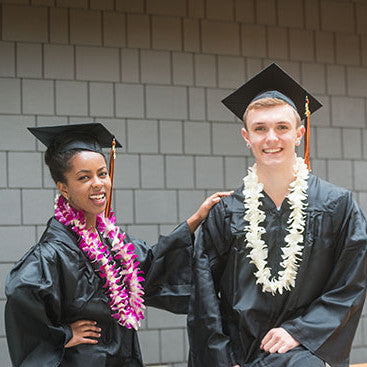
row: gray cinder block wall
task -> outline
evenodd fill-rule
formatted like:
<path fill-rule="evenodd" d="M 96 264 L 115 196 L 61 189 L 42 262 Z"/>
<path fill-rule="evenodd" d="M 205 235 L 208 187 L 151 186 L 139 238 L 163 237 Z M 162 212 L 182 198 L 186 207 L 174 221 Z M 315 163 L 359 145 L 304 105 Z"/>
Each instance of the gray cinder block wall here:
<path fill-rule="evenodd" d="M 121 223 L 130 233 L 154 243 L 159 233 L 166 233 L 192 213 L 206 195 L 218 189 L 238 187 L 252 159 L 240 136 L 240 124 L 220 105 L 220 99 L 272 61 L 278 62 L 324 103 L 324 108 L 312 117 L 312 167 L 316 174 L 353 191 L 363 210 L 367 213 L 367 136 L 366 113 L 367 81 L 367 1 L 341 0 L 47 0 L 0 0 L 0 85 L 0 313 L 3 314 L 5 276 L 14 262 L 37 240 L 52 209 L 54 186 L 43 163 L 43 148 L 26 131 L 26 126 L 97 121 L 103 121 L 114 131 L 124 147 L 117 159 L 114 208 Z M 139 335 L 146 364 L 185 366 L 188 347 L 185 329 L 185 318 L 150 308 Z M 353 350 L 353 362 L 367 362 L 366 312 L 358 329 Z M 0 367 L 10 366 L 5 337 L 4 320 L 0 317 Z"/>

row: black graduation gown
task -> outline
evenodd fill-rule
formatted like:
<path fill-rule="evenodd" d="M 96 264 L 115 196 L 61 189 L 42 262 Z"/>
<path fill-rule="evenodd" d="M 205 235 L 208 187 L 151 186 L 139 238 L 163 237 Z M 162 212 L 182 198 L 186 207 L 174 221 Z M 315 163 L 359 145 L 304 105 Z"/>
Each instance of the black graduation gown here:
<path fill-rule="evenodd" d="M 31 367 L 65 366 L 70 367 L 128 367 L 143 366 L 143 364 L 136 331 L 121 326 L 112 318 L 107 296 L 102 288 L 103 282 L 93 269 L 92 265 L 84 254 L 78 247 L 78 236 L 68 228 L 52 217 L 38 244 L 31 248 L 13 268 L 8 276 L 6 288 L 7 301 L 5 311 L 6 332 L 11 359 L 14 366 Z M 187 313 L 187 309 L 190 292 L 191 275 L 192 237 L 186 222 L 178 226 L 169 236 L 160 236 L 157 246 L 151 247 L 144 242 L 127 235 L 125 241 L 134 243 L 137 256 L 145 281 L 143 285 L 145 289 L 145 304 L 165 309 L 177 313 Z M 63 348 L 72 335 L 69 324 L 82 319 L 95 320 L 102 331 L 97 345 L 84 344 L 69 348 Z"/>
<path fill-rule="evenodd" d="M 281 295 L 262 292 L 261 286 L 255 284 L 255 265 L 249 263 L 249 249 L 245 249 L 244 234 L 245 221 L 242 187 L 213 207 L 207 219 L 203 224 L 196 239 L 193 266 L 193 277 L 194 285 L 189 308 L 188 327 L 190 346 L 190 365 L 194 367 L 231 366 L 238 364 L 242 366 L 269 366 L 273 367 L 298 366 L 288 358 L 296 351 L 276 355 L 277 362 L 267 363 L 272 357 L 259 349 L 260 343 L 267 332 L 274 327 L 282 327 L 301 343 L 300 349 L 307 349 L 310 356 L 315 355 L 333 367 L 347 367 L 352 342 L 362 309 L 366 290 L 366 264 L 367 234 L 366 221 L 349 191 L 337 187 L 310 174 L 309 179 L 307 216 L 304 237 L 303 258 L 298 271 L 295 287 Z M 274 276 L 280 269 L 281 255 L 290 209 L 286 199 L 278 211 L 271 199 L 264 193 L 261 208 L 266 214 L 264 239 L 269 247 L 268 260 Z"/>

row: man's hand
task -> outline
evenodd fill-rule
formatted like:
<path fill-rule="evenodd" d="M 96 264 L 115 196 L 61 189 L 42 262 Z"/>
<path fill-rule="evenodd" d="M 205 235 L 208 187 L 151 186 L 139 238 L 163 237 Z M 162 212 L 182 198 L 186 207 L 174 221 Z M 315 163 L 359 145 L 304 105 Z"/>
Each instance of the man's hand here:
<path fill-rule="evenodd" d="M 65 348 L 69 348 L 81 344 L 96 344 L 99 342 L 94 338 L 99 338 L 101 329 L 95 325 L 98 324 L 94 321 L 86 320 L 78 320 L 70 325 L 72 332 L 73 336 L 65 346 Z"/>
<path fill-rule="evenodd" d="M 281 354 L 286 352 L 300 345 L 300 343 L 289 334 L 285 329 L 281 328 L 273 328 L 266 334 L 261 343 L 260 348 L 269 353 L 277 353 Z"/>

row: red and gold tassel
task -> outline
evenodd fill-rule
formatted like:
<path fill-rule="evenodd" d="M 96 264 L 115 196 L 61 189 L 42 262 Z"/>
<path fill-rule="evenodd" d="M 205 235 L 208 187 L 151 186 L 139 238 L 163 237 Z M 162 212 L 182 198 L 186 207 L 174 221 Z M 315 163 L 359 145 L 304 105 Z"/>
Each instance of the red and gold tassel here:
<path fill-rule="evenodd" d="M 110 193 L 108 198 L 107 205 L 105 211 L 105 217 L 109 218 L 110 213 L 112 198 L 113 187 L 114 173 L 114 165 L 116 157 L 116 151 L 115 146 L 116 148 L 116 143 L 115 138 L 113 138 L 110 156 L 110 160 L 109 173 L 111 182 L 111 186 Z"/>
<path fill-rule="evenodd" d="M 309 171 L 310 171 L 310 116 L 309 103 L 309 99 L 307 95 L 306 98 L 305 106 L 306 126 L 306 130 L 304 146 L 304 160 L 307 166 Z"/>

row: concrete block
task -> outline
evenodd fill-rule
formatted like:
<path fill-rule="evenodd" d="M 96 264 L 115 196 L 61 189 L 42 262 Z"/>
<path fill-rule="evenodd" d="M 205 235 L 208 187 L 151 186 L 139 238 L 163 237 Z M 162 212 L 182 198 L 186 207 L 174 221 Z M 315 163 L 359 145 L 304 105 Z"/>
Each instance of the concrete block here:
<path fill-rule="evenodd" d="M 92 45 L 101 45 L 102 41 L 101 12 L 96 10 L 74 9 L 70 9 L 70 44 Z"/>
<path fill-rule="evenodd" d="M 32 223 L 32 225 L 37 224 L 44 225 L 53 214 L 54 212 L 53 206 L 54 204 L 54 190 L 34 189 L 23 189 L 22 192 L 22 222 L 27 225 Z"/>
<path fill-rule="evenodd" d="M 327 180 L 328 179 L 327 174 L 327 160 L 317 159 L 311 159 L 311 170 L 312 174 L 316 175 L 321 178 L 325 180 Z"/>
<path fill-rule="evenodd" d="M 290 29 L 289 33 L 290 47 L 290 56 L 291 60 L 308 61 L 314 61 L 314 41 L 313 32 L 311 31 L 295 29 Z"/>
<path fill-rule="evenodd" d="M 140 81 L 139 60 L 139 54 L 138 50 L 132 49 L 123 48 L 120 50 L 121 64 L 121 80 L 124 82 L 128 82 L 137 83 Z"/>
<path fill-rule="evenodd" d="M 119 81 L 119 52 L 117 48 L 87 47 L 76 47 L 76 78 L 80 80 L 105 81 Z"/>
<path fill-rule="evenodd" d="M 160 84 L 171 84 L 171 57 L 169 52 L 165 51 L 145 50 L 141 50 L 140 57 L 141 55 L 141 80 L 143 83 Z"/>
<path fill-rule="evenodd" d="M 213 121 L 227 121 L 232 122 L 237 119 L 220 101 L 232 92 L 230 90 L 218 89 L 207 89 L 207 116 L 208 120 Z"/>
<path fill-rule="evenodd" d="M 158 226 L 156 225 L 129 225 L 128 228 L 127 232 L 134 237 L 144 241 L 149 245 L 152 246 L 157 243 L 158 235 Z"/>
<path fill-rule="evenodd" d="M 346 73 L 345 68 L 344 66 L 336 65 L 326 65 L 327 81 L 327 91 L 329 94 L 336 95 L 345 95 L 346 93 Z"/>
<path fill-rule="evenodd" d="M 363 321 L 362 323 L 361 321 L 358 325 L 355 336 L 353 342 L 353 347 L 364 346 L 365 342 L 365 329 Z"/>
<path fill-rule="evenodd" d="M 326 1 L 322 1 L 320 5 L 321 17 L 321 26 L 322 30 L 338 32 L 346 32 L 350 33 L 354 32 L 354 25 L 353 4 L 351 3 L 344 2 Z"/>
<path fill-rule="evenodd" d="M 110 47 L 126 47 L 126 15 L 121 13 L 113 12 L 103 12 L 103 45 Z"/>
<path fill-rule="evenodd" d="M 158 153 L 158 124 L 156 121 L 142 120 L 128 120 L 127 125 L 127 148 L 129 152 L 138 153 Z"/>
<path fill-rule="evenodd" d="M 233 20 L 234 9 L 234 5 L 233 0 L 228 1 L 224 2 L 220 0 L 212 0 L 206 2 L 206 18 L 210 19 L 225 20 L 229 21 Z"/>
<path fill-rule="evenodd" d="M 186 315 L 177 315 L 167 311 L 149 307 L 146 314 L 147 318 L 147 325 L 149 329 L 175 328 L 182 328 L 186 327 Z"/>
<path fill-rule="evenodd" d="M 21 105 L 20 104 L 21 100 L 20 85 L 20 80 L 11 78 L 0 78 L 0 113 L 20 113 L 21 109 Z"/>
<path fill-rule="evenodd" d="M 199 52 L 200 50 L 200 28 L 198 20 L 194 19 L 184 19 L 183 22 L 183 45 L 184 51 L 193 52 Z"/>
<path fill-rule="evenodd" d="M 150 48 L 151 43 L 150 41 L 151 35 L 150 24 L 150 20 L 149 16 L 140 14 L 127 14 L 127 43 L 128 47 L 137 48 Z"/>
<path fill-rule="evenodd" d="M 0 299 L 4 299 L 5 297 L 5 287 L 7 274 L 9 273 L 13 265 L 14 264 L 0 264 Z"/>
<path fill-rule="evenodd" d="M 88 113 L 88 90 L 86 82 L 66 81 L 56 81 L 56 113 L 59 115 L 73 115 L 77 116 L 81 115 L 86 116 Z"/>
<path fill-rule="evenodd" d="M 345 127 L 365 127 L 365 102 L 363 98 L 356 98 L 340 97 L 336 96 L 331 98 L 332 116 L 332 125 L 336 126 Z"/>
<path fill-rule="evenodd" d="M 15 44 L 12 42 L 6 42 L 0 41 L 0 52 L 1 56 L 0 61 L 0 77 L 11 77 L 15 76 Z"/>
<path fill-rule="evenodd" d="M 255 23 L 255 6 L 253 0 L 235 0 L 235 20 L 240 22 L 249 23 Z"/>
<path fill-rule="evenodd" d="M 114 0 L 90 0 L 89 5 L 91 9 L 104 10 L 114 10 Z"/>
<path fill-rule="evenodd" d="M 9 246 L 9 241 L 1 241 L 0 246 L 0 255 L 3 262 L 14 262 L 20 259 L 27 250 L 36 243 L 37 240 L 34 226 L 12 226 L 0 226 L 0 233 L 4 239 L 11 239 L 11 246 Z M 9 191 L 12 192 L 13 190 Z"/>
<path fill-rule="evenodd" d="M 357 190 L 367 191 L 367 174 L 366 176 L 367 168 L 367 162 L 365 161 L 355 161 L 353 162 L 354 166 L 354 189 Z"/>
<path fill-rule="evenodd" d="M 352 162 L 350 161 L 334 160 L 330 160 L 327 162 L 328 176 L 328 181 L 342 187 L 352 190 L 353 188 L 353 181 Z"/>
<path fill-rule="evenodd" d="M 336 58 L 336 52 L 334 44 L 334 34 L 331 32 L 325 32 L 315 31 L 315 46 L 316 60 L 317 62 L 334 63 Z"/>
<path fill-rule="evenodd" d="M 188 0 L 188 16 L 191 18 L 204 18 L 205 11 L 205 7 L 204 0 Z"/>
<path fill-rule="evenodd" d="M 245 82 L 245 65 L 244 58 L 240 57 L 224 56 L 218 56 L 218 83 L 220 88 L 237 88 L 240 84 Z"/>
<path fill-rule="evenodd" d="M 217 79 L 216 60 L 215 56 L 212 55 L 196 54 L 194 55 L 195 85 L 198 86 L 211 87 L 215 87 L 217 82 L 216 79 Z"/>
<path fill-rule="evenodd" d="M 144 0 L 116 0 L 116 10 L 129 13 L 140 13 L 144 12 Z"/>
<path fill-rule="evenodd" d="M 123 223 L 124 225 L 134 223 L 134 213 L 133 190 L 122 190 L 116 189 L 114 192 L 114 210 L 116 214 L 116 217 L 119 223 Z"/>
<path fill-rule="evenodd" d="M 138 155 L 126 154 L 118 154 L 115 164 L 115 168 L 114 187 L 116 189 L 127 188 L 131 189 L 134 188 L 138 188 L 140 185 L 139 159 Z"/>
<path fill-rule="evenodd" d="M 35 138 L 27 131 L 27 126 L 35 126 L 35 122 L 34 117 L 25 116 L 0 115 L 0 125 L 1 129 L 0 140 L 0 150 L 22 151 L 27 150 L 34 150 L 36 146 L 35 142 Z M 1 94 L 0 95 L 0 106 L 2 105 Z M 1 78 L 0 80 L 0 86 L 1 86 Z M 0 87 L 0 91 L 2 88 Z"/>
<path fill-rule="evenodd" d="M 62 45 L 58 45 L 44 44 L 44 74 L 45 78 L 56 79 L 74 79 L 74 49 L 72 46 Z"/>
<path fill-rule="evenodd" d="M 164 188 L 164 167 L 163 156 L 157 155 L 141 155 L 141 184 L 142 188 Z"/>
<path fill-rule="evenodd" d="M 250 57 L 266 57 L 266 29 L 264 26 L 256 24 L 255 25 L 249 24 L 241 24 L 242 55 Z"/>
<path fill-rule="evenodd" d="M 249 78 L 255 75 L 260 72 L 263 68 L 262 59 L 258 58 L 246 58 L 246 74 L 248 78 Z"/>
<path fill-rule="evenodd" d="M 303 0 L 280 0 L 277 5 L 278 11 L 278 21 L 280 26 L 296 28 L 302 28 L 304 23 Z"/>
<path fill-rule="evenodd" d="M 187 92 L 186 88 L 182 87 L 160 86 L 146 86 L 146 94 L 147 102 L 146 100 L 147 116 L 149 118 L 176 119 L 187 119 L 188 112 L 187 109 Z"/>
<path fill-rule="evenodd" d="M 181 362 L 184 358 L 184 329 L 173 329 L 169 330 L 161 330 L 162 346 L 162 362 Z"/>
<path fill-rule="evenodd" d="M 47 114 L 51 115 L 54 114 L 55 107 L 54 104 L 54 81 L 42 80 L 24 79 L 22 85 L 22 95 L 23 113 L 30 114 Z"/>
<path fill-rule="evenodd" d="M 103 124 L 105 125 L 107 129 L 111 131 L 111 132 L 121 144 L 123 149 L 119 148 L 117 152 L 125 152 L 126 150 L 126 123 L 124 119 L 109 119 L 104 118 L 103 120 Z M 100 120 L 96 120 L 97 123 Z M 109 152 L 107 149 L 107 153 L 109 154 Z"/>
<path fill-rule="evenodd" d="M 5 336 L 5 322 L 4 317 L 1 317 L 0 320 L 0 336 Z M 0 300 L 0 312 L 3 316 L 4 315 L 5 307 L 5 300 Z"/>
<path fill-rule="evenodd" d="M 113 116 L 114 112 L 114 89 L 112 83 L 106 83 L 91 82 L 89 85 L 89 91 L 90 111 L 90 115 L 95 116 Z"/>
<path fill-rule="evenodd" d="M 336 36 L 336 61 L 338 64 L 355 65 L 360 65 L 360 56 L 359 37 L 355 35 L 351 34 L 338 34 L 337 32 Z"/>
<path fill-rule="evenodd" d="M 362 211 L 365 217 L 367 216 L 367 193 L 365 192 L 360 192 L 358 196 L 358 204 Z M 364 308 L 362 314 L 366 316 L 367 306 L 365 303 Z"/>
<path fill-rule="evenodd" d="M 321 64 L 311 63 L 302 63 L 302 86 L 313 94 L 326 94 L 326 70 L 325 66 Z"/>
<path fill-rule="evenodd" d="M 187 15 L 186 8 L 187 8 L 185 0 L 147 0 L 146 5 L 147 13 L 152 14 L 178 16 L 183 16 L 183 17 Z"/>
<path fill-rule="evenodd" d="M 364 363 L 367 359 L 367 352 L 365 347 L 357 347 L 352 349 L 351 354 L 350 362 L 353 363 Z"/>
<path fill-rule="evenodd" d="M 206 102 L 205 92 L 204 88 L 189 88 L 189 119 L 192 120 L 205 120 L 206 112 L 205 113 L 206 105 L 205 100 Z"/>
<path fill-rule="evenodd" d="M 57 0 L 57 5 L 61 7 L 74 8 L 87 8 L 88 6 L 88 0 Z"/>
<path fill-rule="evenodd" d="M 178 190 L 178 200 L 179 220 L 182 221 L 187 220 L 190 216 L 196 212 L 202 202 L 205 200 L 206 196 L 205 191 L 201 190 Z"/>
<path fill-rule="evenodd" d="M 211 150 L 210 124 L 205 122 L 204 123 L 192 122 L 184 122 L 184 150 L 186 154 L 210 154 Z"/>
<path fill-rule="evenodd" d="M 169 223 L 177 223 L 177 207 L 176 192 L 172 190 L 140 190 L 135 192 L 136 218 L 137 222 L 142 224 Z"/>
<path fill-rule="evenodd" d="M 166 156 L 165 164 L 166 168 L 166 180 L 167 188 L 177 188 L 181 189 L 186 188 L 194 188 L 194 166 L 193 157 L 175 156 Z"/>
<path fill-rule="evenodd" d="M 173 84 L 178 85 L 186 85 L 190 86 L 194 84 L 193 56 L 191 53 L 186 53 L 172 52 L 172 72 Z"/>
<path fill-rule="evenodd" d="M 54 43 L 58 43 L 67 44 L 69 41 L 69 22 L 68 9 L 62 8 L 52 8 L 52 6 L 49 10 L 49 32 L 50 42 Z"/>
<path fill-rule="evenodd" d="M 224 157 L 224 167 L 225 171 L 224 178 L 224 188 L 229 190 L 237 188 L 241 186 L 243 182 L 243 178 L 247 173 L 247 168 L 248 166 L 246 157 Z"/>
<path fill-rule="evenodd" d="M 183 130 L 182 123 L 177 121 L 159 121 L 159 139 L 160 147 L 159 151 L 164 154 L 171 153 L 175 153 L 179 154 L 183 152 Z"/>
<path fill-rule="evenodd" d="M 333 128 L 316 128 L 317 144 L 317 158 L 323 158 L 340 159 L 342 158 L 342 154 L 341 129 Z"/>
<path fill-rule="evenodd" d="M 0 364 L 1 362 L 1 367 L 6 367 L 11 366 L 11 363 L 8 351 L 7 343 L 6 338 L 0 338 L 0 354 L 2 357 Z"/>
<path fill-rule="evenodd" d="M 348 94 L 351 96 L 367 97 L 367 91 L 366 87 L 367 83 L 367 70 L 366 68 L 356 67 L 347 67 L 347 78 Z"/>
<path fill-rule="evenodd" d="M 115 96 L 116 116 L 123 117 L 135 117 L 140 118 L 144 116 L 144 89 L 142 85 L 124 84 L 115 84 Z"/>
<path fill-rule="evenodd" d="M 320 20 L 319 1 L 317 0 L 308 0 L 307 5 L 304 9 L 305 15 L 305 25 L 306 29 L 313 30 L 319 30 L 320 28 Z"/>
<path fill-rule="evenodd" d="M 17 63 L 16 61 L 17 69 L 17 77 L 42 77 L 42 48 L 40 44 L 18 43 L 16 48 L 17 56 Z"/>
<path fill-rule="evenodd" d="M 229 55 L 239 55 L 240 51 L 239 29 L 239 25 L 236 23 L 221 22 L 219 21 L 203 20 L 201 24 L 202 36 L 202 48 L 204 53 L 211 53 Z M 228 2 L 223 4 L 227 6 Z"/>
<path fill-rule="evenodd" d="M 365 128 L 363 131 L 363 158 L 366 159 L 367 159 L 367 131 Z"/>
<path fill-rule="evenodd" d="M 157 330 L 142 330 L 138 332 L 140 345 L 142 352 L 144 356 L 144 363 L 160 363 L 160 341 L 159 334 Z"/>
<path fill-rule="evenodd" d="M 35 152 L 8 152 L 9 176 L 9 187 L 14 188 L 39 188 L 42 184 L 42 174 L 41 170 L 42 164 L 42 158 L 41 153 Z"/>
<path fill-rule="evenodd" d="M 355 5 L 355 10 L 357 25 L 357 33 L 366 35 L 367 33 L 367 26 L 365 20 L 367 16 L 367 7 L 365 3 L 364 4 L 360 3 Z"/>
<path fill-rule="evenodd" d="M 224 178 L 223 159 L 220 157 L 200 157 L 200 156 L 195 159 L 196 165 L 196 187 L 200 189 L 222 189 L 224 186 Z"/>
<path fill-rule="evenodd" d="M 315 97 L 321 102 L 322 106 L 319 110 L 312 114 L 311 121 L 311 126 L 329 126 L 331 125 L 330 118 L 330 99 L 328 96 L 324 96 L 316 95 Z"/>
<path fill-rule="evenodd" d="M 156 16 L 152 16 L 152 47 L 155 49 L 170 50 L 174 50 L 181 51 L 183 43 L 181 29 L 182 31 L 182 22 L 181 18 L 176 17 Z"/>
<path fill-rule="evenodd" d="M 0 155 L 0 173 L 1 171 L 0 180 L 0 188 L 4 188 L 7 187 L 8 176 L 7 161 L 7 156 L 5 152 L 1 152 Z"/>
<path fill-rule="evenodd" d="M 0 197 L 2 204 L 2 208 L 11 208 L 11 210 L 2 210 L 0 214 L 0 225 L 17 225 L 21 223 L 21 200 L 20 202 L 21 190 L 12 190 L 6 189 L 8 190 L 0 190 Z M 10 238 L 8 237 L 2 237 L 5 238 Z M 3 257 L 0 258 L 3 259 Z M 0 229 L 1 231 L 1 226 Z"/>
<path fill-rule="evenodd" d="M 212 123 L 213 154 L 229 156 L 228 155 L 238 156 L 251 155 L 247 147 L 245 142 L 242 137 L 241 132 L 242 125 L 240 122 L 236 123 Z"/>
<path fill-rule="evenodd" d="M 362 159 L 362 134 L 360 129 L 343 129 L 342 132 L 343 153 L 343 157 L 346 159 Z"/>
<path fill-rule="evenodd" d="M 8 40 L 26 42 L 48 42 L 47 8 L 43 7 L 32 7 L 20 5 L 4 5 L 2 7 L 2 40 Z"/>
<path fill-rule="evenodd" d="M 288 29 L 283 27 L 282 28 L 278 27 L 268 27 L 267 35 L 268 39 L 267 45 L 269 58 L 274 59 L 287 59 L 289 54 L 288 43 L 289 45 L 288 38 Z"/>
<path fill-rule="evenodd" d="M 266 25 L 275 25 L 276 23 L 276 9 L 275 0 L 258 0 L 255 2 L 256 8 L 256 23 Z"/>

